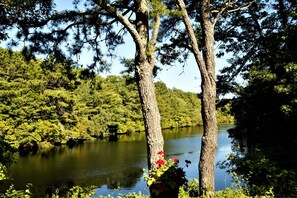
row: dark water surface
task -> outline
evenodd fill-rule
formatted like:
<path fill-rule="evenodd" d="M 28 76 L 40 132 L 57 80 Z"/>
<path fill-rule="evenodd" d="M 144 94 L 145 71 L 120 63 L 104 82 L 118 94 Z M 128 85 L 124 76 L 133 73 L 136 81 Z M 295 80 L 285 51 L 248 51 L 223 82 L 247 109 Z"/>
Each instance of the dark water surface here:
<path fill-rule="evenodd" d="M 23 156 L 18 156 L 17 163 L 10 169 L 10 176 L 14 179 L 12 182 L 17 189 L 24 189 L 27 183 L 33 183 L 33 193 L 39 197 L 43 197 L 46 192 L 51 192 L 58 187 L 63 190 L 72 185 L 86 186 L 93 185 L 97 185 L 96 195 L 106 195 L 110 194 L 115 196 L 119 193 L 137 192 L 148 193 L 145 181 L 143 179 L 143 168 L 147 168 L 146 153 L 145 133 L 138 133 L 127 136 L 120 136 L 117 141 L 111 142 L 99 140 L 92 142 L 87 142 L 81 145 L 70 148 L 66 146 L 62 146 L 48 153 L 35 155 Z M 165 142 L 165 152 L 168 158 L 179 157 L 181 167 L 185 165 L 185 160 L 189 160 L 192 162 L 188 167 L 184 167 L 188 178 L 198 178 L 198 164 L 200 151 L 202 131 L 202 127 L 190 127 L 181 129 L 163 130 Z M 228 137 L 227 129 L 232 128 L 234 125 L 219 125 L 218 142 L 218 148 L 216 156 L 216 161 L 220 161 L 225 160 L 226 154 L 231 153 L 231 141 Z M 215 182 L 216 190 L 220 190 L 231 186 L 231 177 L 223 169 L 215 168 Z M 7 187 L 4 183 L 1 188 Z"/>

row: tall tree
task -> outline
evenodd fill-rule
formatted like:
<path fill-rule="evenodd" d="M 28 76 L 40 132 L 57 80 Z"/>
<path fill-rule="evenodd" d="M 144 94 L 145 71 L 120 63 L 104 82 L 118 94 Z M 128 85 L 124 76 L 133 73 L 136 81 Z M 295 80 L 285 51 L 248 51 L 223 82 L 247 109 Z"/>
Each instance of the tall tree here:
<path fill-rule="evenodd" d="M 164 10 L 159 0 L 150 1 L 146 0 L 103 1 L 73 0 L 73 9 L 69 8 L 64 10 L 57 9 L 51 0 L 43 9 L 47 12 L 41 14 L 36 10 L 25 10 L 19 13 L 14 20 L 10 20 L 2 21 L 2 26 L 15 24 L 18 29 L 17 39 L 12 38 L 11 44 L 16 44 L 20 41 L 25 41 L 29 51 L 55 55 L 57 61 L 63 61 L 67 60 L 73 62 L 72 58 L 79 55 L 85 47 L 86 48 L 93 51 L 93 63 L 89 65 L 91 70 L 98 66 L 100 70 L 108 68 L 109 64 L 106 60 L 106 57 L 115 57 L 114 50 L 117 46 L 124 43 L 124 37 L 128 32 L 133 39 L 136 50 L 134 68 L 136 72 L 137 82 L 144 120 L 147 138 L 147 150 L 148 164 L 149 168 L 155 169 L 158 158 L 157 153 L 163 149 L 164 140 L 161 131 L 160 115 L 155 94 L 155 89 L 153 81 L 153 71 L 156 60 L 154 53 L 156 43 L 160 24 L 160 16 Z M 0 4 L 1 8 L 15 11 L 21 9 L 20 5 L 12 1 L 8 1 L 5 5 Z M 11 15 L 7 12 L 7 18 L 13 18 L 15 12 Z M 38 1 L 30 1 L 30 3 L 38 3 Z"/>
<path fill-rule="evenodd" d="M 202 140 L 199 167 L 199 188 L 202 195 L 212 195 L 214 191 L 214 164 L 217 145 L 217 134 L 218 130 L 217 126 L 216 109 L 216 91 L 215 54 L 214 50 L 215 40 L 214 34 L 215 32 L 215 26 L 221 16 L 225 14 L 241 10 L 249 6 L 252 2 L 247 1 L 238 3 L 237 1 L 212 2 L 208 0 L 201 0 L 199 3 L 195 2 L 187 2 L 187 4 L 182 0 L 177 0 L 178 6 L 179 7 L 175 8 L 175 3 L 169 3 L 168 7 L 177 9 L 182 12 L 180 16 L 185 27 L 185 30 L 181 30 L 181 24 L 168 20 L 168 25 L 173 26 L 172 31 L 166 32 L 161 31 L 163 35 L 167 36 L 171 34 L 170 42 L 165 45 L 160 52 L 161 57 L 161 61 L 168 64 L 172 64 L 172 58 L 182 54 L 184 56 L 178 61 L 183 62 L 183 59 L 188 58 L 189 52 L 193 54 L 199 69 L 201 76 L 201 87 L 202 91 L 201 96 L 202 109 L 201 109 L 204 131 Z M 175 49 L 179 48 L 181 52 Z M 185 49 L 186 51 L 181 50 L 181 48 Z"/>
<path fill-rule="evenodd" d="M 199 44 L 195 33 L 193 28 L 189 17 L 187 13 L 185 4 L 182 0 L 178 0 L 179 7 L 183 12 L 183 20 L 187 31 L 189 35 L 190 41 L 195 59 L 198 65 L 199 70 L 201 75 L 202 101 L 202 117 L 204 129 L 202 140 L 200 155 L 199 168 L 199 188 L 201 193 L 205 195 L 208 190 L 212 193 L 214 190 L 214 166 L 215 156 L 217 145 L 217 133 L 216 102 L 216 89 L 215 72 L 214 49 L 214 32 L 213 25 L 211 21 L 210 4 L 209 0 L 203 0 L 200 2 L 201 22 L 202 32 L 202 36 L 204 47 L 201 55 L 199 48 Z"/>

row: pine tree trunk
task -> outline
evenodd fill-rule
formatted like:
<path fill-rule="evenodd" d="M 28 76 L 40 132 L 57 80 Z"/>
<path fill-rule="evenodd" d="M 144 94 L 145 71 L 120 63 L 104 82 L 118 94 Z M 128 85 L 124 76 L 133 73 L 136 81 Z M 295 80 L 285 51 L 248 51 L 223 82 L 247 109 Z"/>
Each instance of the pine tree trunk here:
<path fill-rule="evenodd" d="M 155 87 L 152 78 L 152 72 L 148 71 L 148 64 L 145 66 L 140 65 L 140 67 L 143 67 L 143 70 L 138 71 L 137 75 L 138 77 L 138 88 L 139 94 L 141 101 L 143 115 L 144 119 L 146 135 L 147 143 L 147 149 L 148 165 L 149 169 L 156 169 L 157 167 L 156 161 L 159 159 L 158 152 L 164 150 L 164 142 L 162 133 L 161 128 L 161 121 L 155 93 Z"/>
<path fill-rule="evenodd" d="M 136 21 L 136 29 L 138 33 L 140 42 L 136 46 L 136 52 L 135 65 L 137 81 L 139 95 L 140 97 L 145 127 L 147 142 L 147 147 L 148 169 L 156 169 L 157 167 L 156 162 L 159 157 L 157 153 L 164 150 L 164 142 L 162 133 L 161 128 L 161 120 L 155 93 L 155 87 L 153 81 L 153 70 L 155 62 L 150 60 L 154 59 L 153 54 L 149 54 L 147 51 L 149 43 L 149 34 L 148 30 L 149 26 L 148 19 L 149 19 L 148 8 L 148 0 L 140 0 L 137 2 Z"/>
<path fill-rule="evenodd" d="M 214 50 L 214 32 L 213 25 L 211 21 L 209 0 L 201 0 L 200 4 L 201 18 L 201 24 L 203 36 L 203 43 L 204 45 L 202 53 L 200 53 L 198 40 L 191 24 L 190 18 L 187 13 L 185 4 L 183 0 L 178 0 L 179 6 L 184 13 L 183 16 L 184 21 L 189 37 L 192 48 L 192 50 L 200 72 L 202 81 L 201 85 L 202 89 L 202 107 L 201 111 L 202 115 L 204 130 L 201 146 L 199 166 L 199 188 L 201 195 L 208 195 L 212 196 L 214 192 L 214 167 L 217 144 L 217 131 L 218 133 L 216 114 L 216 88 L 215 73 Z"/>
<path fill-rule="evenodd" d="M 202 85 L 202 117 L 203 121 L 204 131 L 202 138 L 200 158 L 199 165 L 199 189 L 202 196 L 207 194 L 212 195 L 214 191 L 214 169 L 215 157 L 217 145 L 217 131 L 218 133 L 216 114 L 215 104 L 216 98 L 216 87 L 209 82 L 203 82 Z"/>
<path fill-rule="evenodd" d="M 217 145 L 217 134 L 218 130 L 217 126 L 216 109 L 216 89 L 215 72 L 214 49 L 214 30 L 213 25 L 211 21 L 210 10 L 210 4 L 208 0 L 202 0 L 201 3 L 202 26 L 203 42 L 204 42 L 203 55 L 204 60 L 206 69 L 207 72 L 201 71 L 202 85 L 202 116 L 204 129 L 204 133 L 202 139 L 200 158 L 199 167 L 199 185 L 200 191 L 203 196 L 207 194 L 211 196 L 214 194 L 214 175 L 215 157 Z"/>

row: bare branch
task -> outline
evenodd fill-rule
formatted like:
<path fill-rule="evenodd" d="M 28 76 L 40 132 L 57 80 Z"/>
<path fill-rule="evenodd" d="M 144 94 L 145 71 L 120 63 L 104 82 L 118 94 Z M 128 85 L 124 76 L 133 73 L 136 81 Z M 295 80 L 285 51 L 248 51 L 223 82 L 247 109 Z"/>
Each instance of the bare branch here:
<path fill-rule="evenodd" d="M 214 20 L 213 25 L 214 27 L 215 25 L 222 14 L 226 11 L 228 13 L 229 13 L 245 9 L 252 5 L 252 4 L 257 1 L 255 0 L 251 1 L 237 8 L 232 9 L 228 10 L 228 8 L 230 8 L 235 5 L 238 1 L 239 0 L 232 1 L 228 0 L 224 2 L 225 6 L 219 10 L 213 10 L 212 13 L 217 13 L 217 14 Z"/>
<path fill-rule="evenodd" d="M 250 2 L 237 8 L 230 10 L 226 11 L 229 13 L 241 10 L 248 8 L 250 6 L 255 2 L 257 1 L 255 0 L 254 0 Z"/>
<path fill-rule="evenodd" d="M 149 44 L 148 49 L 148 54 L 150 57 L 150 62 L 151 66 L 155 66 L 156 59 L 154 55 L 153 57 L 153 54 L 155 50 L 155 46 L 156 44 L 159 31 L 161 22 L 160 15 L 157 15 L 154 19 L 154 23 L 152 37 Z"/>
<path fill-rule="evenodd" d="M 2 3 L 0 1 L 0 6 L 7 7 L 7 8 L 11 8 L 8 4 Z"/>
<path fill-rule="evenodd" d="M 145 54 L 145 49 L 142 48 L 141 39 L 137 31 L 131 22 L 121 14 L 117 12 L 116 8 L 113 7 L 109 4 L 106 5 L 106 10 L 117 19 L 118 19 L 121 24 L 122 22 L 122 26 L 123 24 L 127 30 L 131 35 L 135 43 L 139 46 L 140 52 L 141 53 Z"/>
<path fill-rule="evenodd" d="M 217 12 L 217 14 L 214 20 L 213 25 L 214 27 L 217 22 L 222 13 L 225 12 L 226 9 L 231 6 L 239 0 L 234 1 L 236 2 L 230 2 L 232 1 L 228 0 L 227 1 L 226 0 L 224 4 L 226 5 L 220 10 L 221 11 L 215 10 L 211 12 Z"/>
<path fill-rule="evenodd" d="M 192 26 L 191 23 L 190 19 L 187 13 L 185 4 L 183 0 L 178 0 L 178 4 L 180 8 L 183 13 L 183 17 L 184 23 L 189 34 L 189 37 L 193 52 L 195 58 L 197 63 L 198 63 L 199 70 L 207 74 L 205 62 L 204 61 L 202 55 L 199 50 L 199 45 Z"/>
<path fill-rule="evenodd" d="M 114 23 L 115 22 L 117 22 L 117 19 L 113 19 L 113 20 L 103 23 L 100 24 L 103 25 L 110 25 Z M 124 16 L 130 12 L 130 10 L 127 10 L 121 14 Z M 129 15 L 131 16 L 133 14 Z M 129 18 L 130 18 L 130 17 L 129 17 Z"/>
<path fill-rule="evenodd" d="M 155 17 L 154 23 L 153 32 L 151 40 L 151 43 L 154 47 L 155 45 L 156 44 L 159 31 L 161 22 L 160 16 L 159 15 Z"/>

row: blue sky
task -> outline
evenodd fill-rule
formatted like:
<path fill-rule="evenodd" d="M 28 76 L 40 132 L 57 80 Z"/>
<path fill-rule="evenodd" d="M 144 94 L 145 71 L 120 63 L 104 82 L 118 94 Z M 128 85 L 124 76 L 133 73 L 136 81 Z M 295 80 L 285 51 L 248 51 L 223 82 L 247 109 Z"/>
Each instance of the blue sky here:
<path fill-rule="evenodd" d="M 197 93 L 201 92 L 200 85 L 201 81 L 199 69 L 192 54 L 187 62 L 186 61 L 185 67 L 177 62 L 176 65 L 170 67 L 168 66 L 162 66 L 161 68 L 162 70 L 158 72 L 158 76 L 155 79 L 155 81 L 161 81 L 165 83 L 168 88 L 176 88 L 185 91 L 193 92 Z M 134 43 L 131 37 L 127 36 L 125 40 L 126 44 L 120 45 L 115 52 L 118 58 L 113 60 L 112 61 L 112 66 L 110 72 L 106 72 L 99 74 L 103 76 L 112 75 L 120 75 L 120 73 L 125 68 L 120 63 L 119 58 L 134 58 L 135 52 L 135 48 Z M 80 57 L 79 63 L 83 65 L 90 64 L 92 60 L 92 56 L 85 52 Z M 219 59 L 216 58 L 216 71 L 218 75 L 220 69 L 227 65 L 226 59 L 224 57 Z"/>
<path fill-rule="evenodd" d="M 160 71 L 159 71 L 158 75 L 155 79 L 155 81 L 161 81 L 165 83 L 168 88 L 175 88 L 180 89 L 184 91 L 194 92 L 196 93 L 201 92 L 200 85 L 201 81 L 199 69 L 193 56 L 191 55 L 188 61 L 186 62 L 185 67 L 177 62 L 176 65 L 170 67 L 168 66 L 162 66 Z M 118 47 L 116 53 L 118 57 L 133 58 L 135 53 L 135 48 L 132 39 L 128 38 L 127 44 Z M 123 67 L 118 60 L 114 60 L 112 66 L 110 73 L 105 73 L 102 75 L 116 74 L 118 75 L 123 69 Z M 218 74 L 220 69 L 227 65 L 226 59 L 221 58 L 222 59 L 216 59 L 216 70 Z M 84 63 L 85 60 L 81 59 L 81 63 Z"/>

